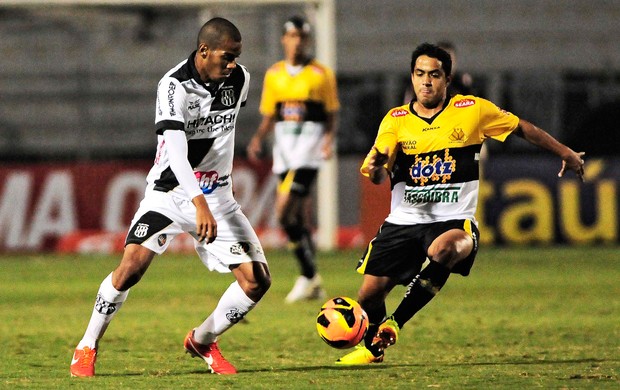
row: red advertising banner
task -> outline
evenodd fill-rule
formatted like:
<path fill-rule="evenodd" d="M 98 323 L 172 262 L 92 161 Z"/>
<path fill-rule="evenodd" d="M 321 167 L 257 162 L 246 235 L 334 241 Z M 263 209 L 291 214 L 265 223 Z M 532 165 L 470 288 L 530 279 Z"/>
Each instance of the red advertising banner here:
<path fill-rule="evenodd" d="M 117 252 L 122 250 L 125 233 L 143 195 L 146 175 L 151 166 L 151 161 L 114 161 L 109 162 L 69 163 L 5 164 L 0 167 L 0 252 L 52 251 Z M 588 159 L 586 166 L 586 180 L 583 184 L 571 173 L 561 179 L 556 175 L 561 165 L 556 158 L 536 157 L 525 159 L 510 157 L 493 157 L 485 167 L 485 178 L 481 182 L 478 213 L 482 242 L 489 244 L 618 244 L 620 210 L 617 184 L 620 177 L 620 159 Z M 264 247 L 279 247 L 285 245 L 285 239 L 275 220 L 273 205 L 276 180 L 270 171 L 270 162 L 253 165 L 237 158 L 233 175 L 235 196 L 258 233 Z M 389 210 L 389 186 L 372 186 L 360 176 L 358 225 L 339 229 L 338 244 L 340 248 L 364 245 L 373 237 Z M 190 236 L 175 240 L 170 250 L 194 250 Z"/>

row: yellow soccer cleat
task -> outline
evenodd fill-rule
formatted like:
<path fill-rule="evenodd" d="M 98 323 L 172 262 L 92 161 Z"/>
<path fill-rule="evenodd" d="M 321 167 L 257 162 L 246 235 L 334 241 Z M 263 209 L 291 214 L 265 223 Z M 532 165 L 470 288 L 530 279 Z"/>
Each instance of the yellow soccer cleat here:
<path fill-rule="evenodd" d="M 337 365 L 365 365 L 373 363 L 381 363 L 383 360 L 383 354 L 377 357 L 372 354 L 367 348 L 361 345 L 358 345 L 353 352 L 351 352 L 337 360 L 335 363 Z"/>
<path fill-rule="evenodd" d="M 372 345 L 377 347 L 381 351 L 385 350 L 388 347 L 395 344 L 397 342 L 400 329 L 397 323 L 390 316 L 387 320 L 380 324 L 376 336 L 373 338 Z"/>

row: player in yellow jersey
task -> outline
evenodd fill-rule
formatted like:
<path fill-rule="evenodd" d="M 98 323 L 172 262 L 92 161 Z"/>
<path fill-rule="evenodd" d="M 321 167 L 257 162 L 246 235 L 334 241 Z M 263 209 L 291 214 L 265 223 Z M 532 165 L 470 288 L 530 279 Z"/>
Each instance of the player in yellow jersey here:
<path fill-rule="evenodd" d="M 377 185 L 390 177 L 392 189 L 391 211 L 358 264 L 357 270 L 364 275 L 357 299 L 369 316 L 370 326 L 363 345 L 338 360 L 336 364 L 353 365 L 383 362 L 385 348 L 395 343 L 400 329 L 439 292 L 452 272 L 468 276 L 478 250 L 479 234 L 474 216 L 478 200 L 479 154 L 483 142 L 490 138 L 501 141 L 514 134 L 559 156 L 562 162 L 559 177 L 570 169 L 583 178 L 583 152 L 576 153 L 533 124 L 499 108 L 490 101 L 470 95 L 447 96 L 447 87 L 450 81 L 451 63 L 450 54 L 437 46 L 425 43 L 416 48 L 412 54 L 411 71 L 414 99 L 408 104 L 391 109 L 383 119 L 374 144 L 361 167 L 361 172 Z M 387 316 L 385 298 L 394 287 L 400 284 L 408 286 L 401 302 L 391 316 Z"/>
<path fill-rule="evenodd" d="M 306 299 L 323 299 L 325 295 L 315 263 L 315 248 L 309 227 L 308 215 L 311 188 L 322 161 L 332 156 L 339 104 L 335 76 L 331 69 L 312 58 L 308 53 L 310 38 L 310 25 L 303 18 L 295 16 L 285 22 L 281 39 L 285 59 L 276 63 L 268 69 L 265 76 L 260 108 L 263 118 L 247 149 L 249 160 L 256 160 L 261 156 L 263 139 L 273 130 L 275 134 L 273 149 L 273 172 L 280 177 L 276 200 L 276 212 L 279 223 L 285 232 L 301 268 L 301 273 L 285 300 L 289 303 Z"/>

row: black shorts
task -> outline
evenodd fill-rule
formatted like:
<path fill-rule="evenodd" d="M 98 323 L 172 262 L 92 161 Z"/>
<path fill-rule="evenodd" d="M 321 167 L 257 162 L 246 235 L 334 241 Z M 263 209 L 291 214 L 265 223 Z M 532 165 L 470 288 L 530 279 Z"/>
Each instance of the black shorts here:
<path fill-rule="evenodd" d="M 295 170 L 288 170 L 280 174 L 279 175 L 279 179 L 278 192 L 283 193 L 293 193 L 303 197 L 309 195 L 312 185 L 314 182 L 318 172 L 318 170 L 313 168 L 300 168 Z"/>
<path fill-rule="evenodd" d="M 398 280 L 399 284 L 407 285 L 420 271 L 427 257 L 428 248 L 435 239 L 448 230 L 459 229 L 466 231 L 474 239 L 474 246 L 471 253 L 450 271 L 466 276 L 470 273 L 478 248 L 479 231 L 474 223 L 469 220 L 451 220 L 449 221 L 426 224 L 408 225 L 396 225 L 388 222 L 384 222 L 376 236 L 369 244 L 364 255 L 358 262 L 357 269 L 359 273 L 377 276 L 387 276 Z"/>

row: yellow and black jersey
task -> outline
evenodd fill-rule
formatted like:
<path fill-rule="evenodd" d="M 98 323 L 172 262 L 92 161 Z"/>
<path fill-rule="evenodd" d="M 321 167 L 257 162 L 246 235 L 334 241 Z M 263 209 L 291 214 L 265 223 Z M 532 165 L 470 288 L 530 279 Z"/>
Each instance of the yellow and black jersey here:
<path fill-rule="evenodd" d="M 389 148 L 389 159 L 386 165 L 391 174 L 392 196 L 391 212 L 385 221 L 402 225 L 443 221 L 455 219 L 474 219 L 478 199 L 480 150 L 483 142 L 490 137 L 502 142 L 518 127 L 519 117 L 501 109 L 488 100 L 473 96 L 454 95 L 442 110 L 431 119 L 418 117 L 409 104 L 391 109 L 381 123 L 374 145 L 360 169 L 363 175 L 368 175 L 367 163 L 375 148 L 382 152 Z"/>
<path fill-rule="evenodd" d="M 311 60 L 306 64 L 297 68 L 287 65 L 285 61 L 278 62 L 269 68 L 265 76 L 259 110 L 262 115 L 275 118 L 275 138 L 273 154 L 273 171 L 277 173 L 300 168 L 318 168 L 322 160 L 321 153 L 321 143 L 325 128 L 325 124 L 328 114 L 338 111 L 340 106 L 337 93 L 336 79 L 333 70 L 315 60 Z"/>

